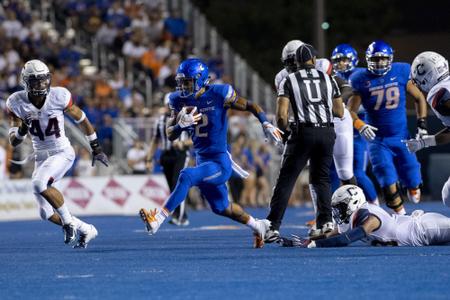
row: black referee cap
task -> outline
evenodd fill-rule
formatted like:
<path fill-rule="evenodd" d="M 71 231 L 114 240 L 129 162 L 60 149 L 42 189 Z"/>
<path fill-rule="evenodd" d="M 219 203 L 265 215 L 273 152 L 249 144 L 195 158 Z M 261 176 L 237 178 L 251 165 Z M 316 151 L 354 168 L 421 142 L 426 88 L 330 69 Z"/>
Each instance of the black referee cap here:
<path fill-rule="evenodd" d="M 311 45 L 306 43 L 302 45 L 296 50 L 296 60 L 299 64 L 303 64 L 312 59 L 312 58 L 317 56 L 317 52 L 315 48 Z"/>

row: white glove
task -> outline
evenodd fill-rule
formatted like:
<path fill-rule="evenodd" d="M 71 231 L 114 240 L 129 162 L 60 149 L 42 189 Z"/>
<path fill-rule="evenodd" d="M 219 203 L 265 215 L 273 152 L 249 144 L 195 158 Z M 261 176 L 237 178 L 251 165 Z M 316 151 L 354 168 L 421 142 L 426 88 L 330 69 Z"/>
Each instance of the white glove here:
<path fill-rule="evenodd" d="M 367 141 L 369 142 L 374 140 L 376 136 L 376 135 L 375 131 L 379 130 L 375 127 L 368 124 L 364 124 L 359 130 L 360 135 Z"/>
<path fill-rule="evenodd" d="M 292 234 L 292 243 L 293 247 L 310 248 L 316 248 L 316 244 L 315 241 L 308 239 Z"/>
<path fill-rule="evenodd" d="M 419 139 L 423 137 L 424 136 L 428 136 L 428 132 L 427 129 L 421 128 L 419 127 L 417 128 L 416 139 Z"/>
<path fill-rule="evenodd" d="M 266 121 L 262 124 L 266 138 L 266 143 L 269 137 L 276 143 L 274 144 L 278 146 L 282 145 L 282 139 L 283 131 L 282 131 L 277 127 L 276 127 L 269 122 L 267 121 Z"/>
<path fill-rule="evenodd" d="M 403 143 L 405 143 L 409 151 L 409 152 L 414 153 L 424 148 L 437 145 L 436 144 L 436 140 L 434 135 L 425 135 L 420 138 L 406 140 L 402 140 Z"/>
<path fill-rule="evenodd" d="M 187 113 L 186 107 L 183 107 L 181 111 L 179 113 L 179 119 L 178 124 L 181 128 L 185 128 L 190 126 L 195 125 L 201 120 L 202 115 L 201 113 L 195 114 L 197 110 L 197 107 L 194 107 L 190 113 Z"/>

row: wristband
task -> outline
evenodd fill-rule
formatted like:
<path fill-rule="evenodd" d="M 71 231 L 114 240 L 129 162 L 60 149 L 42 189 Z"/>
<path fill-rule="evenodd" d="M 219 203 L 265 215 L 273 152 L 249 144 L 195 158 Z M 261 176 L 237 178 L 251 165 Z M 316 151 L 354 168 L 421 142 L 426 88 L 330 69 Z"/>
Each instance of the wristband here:
<path fill-rule="evenodd" d="M 359 119 L 356 119 L 353 123 L 354 129 L 355 127 L 358 131 L 359 130 L 365 125 L 366 125 L 366 123 Z"/>
<path fill-rule="evenodd" d="M 75 120 L 73 121 L 77 124 L 80 124 L 82 122 L 86 119 L 86 115 L 84 111 L 82 111 L 82 114 L 80 118 L 81 119 Z"/>
<path fill-rule="evenodd" d="M 177 125 L 173 126 L 173 133 L 177 135 L 181 134 L 183 130 L 183 129 L 179 124 L 175 124 Z"/>
<path fill-rule="evenodd" d="M 265 123 L 263 122 L 268 122 L 268 120 L 265 113 L 263 112 L 261 112 L 257 114 L 257 117 L 261 124 Z"/>
<path fill-rule="evenodd" d="M 97 139 L 97 136 L 95 132 L 94 133 L 90 135 L 86 135 L 86 139 L 87 138 L 89 142 L 91 142 Z"/>

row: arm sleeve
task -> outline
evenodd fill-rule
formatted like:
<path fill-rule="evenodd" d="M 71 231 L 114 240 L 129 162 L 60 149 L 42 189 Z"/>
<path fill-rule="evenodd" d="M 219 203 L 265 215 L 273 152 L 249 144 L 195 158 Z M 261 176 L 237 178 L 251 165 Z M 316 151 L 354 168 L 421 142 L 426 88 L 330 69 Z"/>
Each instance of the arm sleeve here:
<path fill-rule="evenodd" d="M 362 227 L 359 226 L 347 232 L 329 238 L 315 241 L 316 247 L 343 247 L 348 245 L 365 237 L 366 237 L 366 233 Z"/>

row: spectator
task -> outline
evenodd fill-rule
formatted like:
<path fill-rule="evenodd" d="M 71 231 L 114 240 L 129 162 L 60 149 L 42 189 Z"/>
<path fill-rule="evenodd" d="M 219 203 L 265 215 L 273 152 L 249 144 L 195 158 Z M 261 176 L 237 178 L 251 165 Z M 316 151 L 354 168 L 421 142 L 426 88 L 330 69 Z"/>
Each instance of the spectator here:
<path fill-rule="evenodd" d="M 187 25 L 186 21 L 182 18 L 180 13 L 178 10 L 174 10 L 171 15 L 171 16 L 167 18 L 164 22 L 164 27 L 166 39 L 175 39 L 186 36 L 187 29 Z"/>
<path fill-rule="evenodd" d="M 78 177 L 88 177 L 95 176 L 96 174 L 96 168 L 92 167 L 92 160 L 90 151 L 83 147 L 80 147 L 79 152 L 79 157 L 75 165 L 74 175 Z"/>
<path fill-rule="evenodd" d="M 116 37 L 117 37 L 118 31 L 113 22 L 112 21 L 108 21 L 108 22 L 102 24 L 99 30 L 97 31 L 96 36 L 96 41 L 101 45 L 108 47 L 112 45 Z"/>
<path fill-rule="evenodd" d="M 146 151 L 144 150 L 144 146 L 142 142 L 138 140 L 135 140 L 132 148 L 128 150 L 127 157 L 128 165 L 132 170 L 132 174 L 138 175 L 141 174 L 146 174 L 146 167 L 145 163 L 146 155 Z"/>

